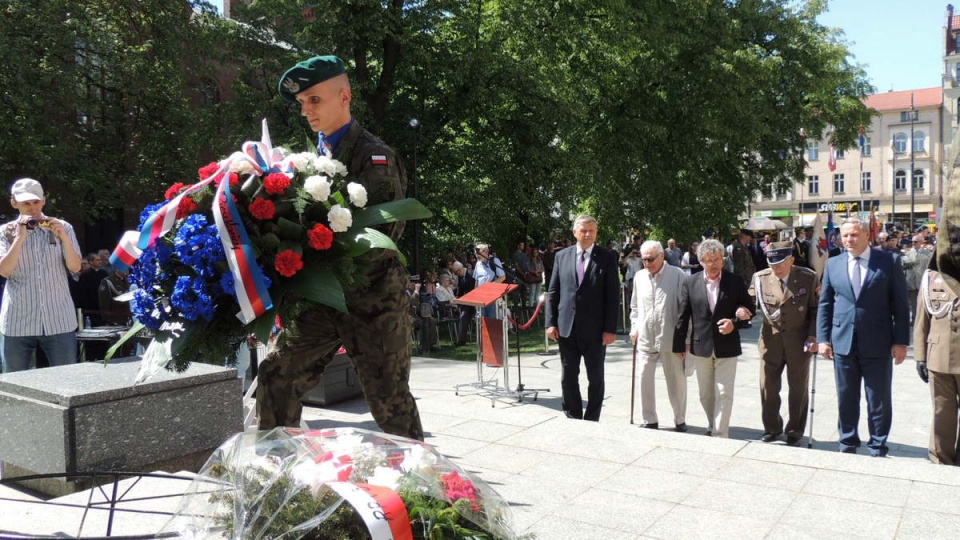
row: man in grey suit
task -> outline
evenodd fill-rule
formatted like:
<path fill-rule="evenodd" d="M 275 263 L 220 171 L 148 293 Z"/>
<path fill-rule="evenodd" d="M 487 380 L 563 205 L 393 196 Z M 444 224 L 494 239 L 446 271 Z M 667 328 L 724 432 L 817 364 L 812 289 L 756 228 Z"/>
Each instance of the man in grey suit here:
<path fill-rule="evenodd" d="M 909 342 L 909 318 L 906 280 L 902 269 L 890 253 L 868 248 L 867 230 L 858 219 L 846 219 L 839 230 L 846 253 L 830 258 L 824 270 L 817 322 L 817 337 L 819 352 L 824 358 L 834 361 L 837 383 L 839 423 L 839 448 L 841 452 L 856 453 L 861 444 L 858 432 L 860 409 L 860 386 L 864 386 L 867 400 L 869 439 L 867 446 L 872 456 L 883 457 L 888 453 L 887 440 L 892 420 L 892 357 L 897 365 L 903 362 Z"/>
<path fill-rule="evenodd" d="M 604 391 L 604 363 L 606 346 L 614 342 L 620 296 L 620 282 L 617 258 L 611 251 L 594 246 L 598 229 L 596 218 L 582 214 L 576 218 L 572 231 L 578 243 L 557 253 L 550 281 L 546 313 L 546 335 L 559 343 L 562 371 L 561 381 L 564 412 L 568 418 L 599 421 Z M 581 357 L 586 368 L 588 383 L 587 407 L 584 412 L 579 383 Z"/>

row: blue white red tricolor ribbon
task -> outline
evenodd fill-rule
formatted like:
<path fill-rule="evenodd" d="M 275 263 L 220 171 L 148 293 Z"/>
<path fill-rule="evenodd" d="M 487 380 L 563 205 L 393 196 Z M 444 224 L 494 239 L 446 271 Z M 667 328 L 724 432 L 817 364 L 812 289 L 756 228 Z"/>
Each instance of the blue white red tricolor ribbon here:
<path fill-rule="evenodd" d="M 263 273 L 257 264 L 250 241 L 229 190 L 230 172 L 237 160 L 247 161 L 257 176 L 282 172 L 292 178 L 294 171 L 293 162 L 283 157 L 281 150 L 272 148 L 266 122 L 264 119 L 262 141 L 244 143 L 242 151 L 221 162 L 217 171 L 208 178 L 188 187 L 150 216 L 139 231 L 128 231 L 123 235 L 110 260 L 117 269 L 124 270 L 136 262 L 145 250 L 172 229 L 176 221 L 177 209 L 184 198 L 213 185 L 217 188 L 212 211 L 234 280 L 235 291 L 241 310 L 238 317 L 244 324 L 248 324 L 272 307 L 272 301 L 265 286 Z"/>

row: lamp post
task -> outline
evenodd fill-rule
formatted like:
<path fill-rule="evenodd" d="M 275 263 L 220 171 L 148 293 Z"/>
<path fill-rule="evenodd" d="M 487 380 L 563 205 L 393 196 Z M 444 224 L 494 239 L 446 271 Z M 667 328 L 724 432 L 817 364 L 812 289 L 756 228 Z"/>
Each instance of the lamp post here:
<path fill-rule="evenodd" d="M 915 192 L 916 186 L 914 152 L 914 123 L 915 119 L 914 100 L 914 94 L 911 92 L 910 125 L 910 171 L 909 175 L 910 181 L 910 228 L 908 233 L 912 236 L 916 227 L 914 215 L 915 203 Z"/>
<path fill-rule="evenodd" d="M 413 137 L 412 182 L 412 188 L 413 198 L 419 200 L 419 196 L 417 172 L 417 157 L 419 130 L 421 123 L 417 118 L 411 118 L 407 124 L 413 131 Z M 420 235 L 421 225 L 420 220 L 414 220 L 414 257 L 413 262 L 414 264 L 413 273 L 419 273 L 421 268 L 420 265 Z"/>

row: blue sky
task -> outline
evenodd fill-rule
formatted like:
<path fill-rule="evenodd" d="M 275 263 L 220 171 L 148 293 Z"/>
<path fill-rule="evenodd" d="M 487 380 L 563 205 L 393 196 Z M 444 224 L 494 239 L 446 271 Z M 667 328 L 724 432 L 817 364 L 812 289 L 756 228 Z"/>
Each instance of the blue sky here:
<path fill-rule="evenodd" d="M 942 78 L 943 32 L 947 3 L 953 3 L 960 16 L 960 2 L 945 0 L 831 0 L 828 10 L 817 19 L 826 26 L 844 30 L 844 37 L 856 63 L 863 65 L 868 76 L 878 92 L 897 91 L 940 86 Z"/>
<path fill-rule="evenodd" d="M 948 0 L 831 0 L 828 10 L 819 19 L 822 24 L 843 30 L 845 40 L 853 55 L 853 61 L 864 66 L 868 76 L 879 93 L 892 89 L 897 91 L 940 86 L 942 73 L 942 31 Z M 213 4 L 222 10 L 223 0 L 212 0 Z M 960 0 L 955 4 L 960 15 Z"/>

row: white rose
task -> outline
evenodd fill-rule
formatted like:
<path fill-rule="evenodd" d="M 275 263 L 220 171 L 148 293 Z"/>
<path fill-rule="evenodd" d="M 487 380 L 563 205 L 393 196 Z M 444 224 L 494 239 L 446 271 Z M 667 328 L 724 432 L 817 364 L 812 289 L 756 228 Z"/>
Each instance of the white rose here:
<path fill-rule="evenodd" d="M 347 185 L 347 189 L 351 202 L 354 206 L 362 208 L 367 204 L 367 192 L 363 185 L 353 182 L 352 182 Z"/>
<path fill-rule="evenodd" d="M 345 232 L 352 226 L 352 215 L 349 209 L 341 207 L 338 203 L 329 210 L 328 217 L 331 226 L 331 230 L 335 232 Z"/>
<path fill-rule="evenodd" d="M 293 154 L 289 158 L 289 160 L 297 171 L 306 171 L 308 168 L 312 169 L 315 162 L 315 154 L 306 152 Z"/>
<path fill-rule="evenodd" d="M 331 184 L 325 177 L 316 175 L 306 178 L 304 188 L 316 201 L 325 201 L 330 197 Z"/>
<path fill-rule="evenodd" d="M 236 152 L 229 157 L 230 163 L 230 172 L 244 175 L 255 174 L 255 169 L 253 165 L 242 152 Z"/>
<path fill-rule="evenodd" d="M 374 471 L 373 475 L 368 477 L 367 483 L 373 485 L 385 487 L 394 490 L 396 490 L 400 480 L 404 476 L 401 472 L 388 467 L 377 466 Z"/>
<path fill-rule="evenodd" d="M 346 167 L 340 162 L 324 155 L 325 156 L 318 156 L 315 160 L 314 166 L 315 166 L 318 172 L 322 172 L 329 177 L 333 177 L 339 175 L 346 175 Z"/>

